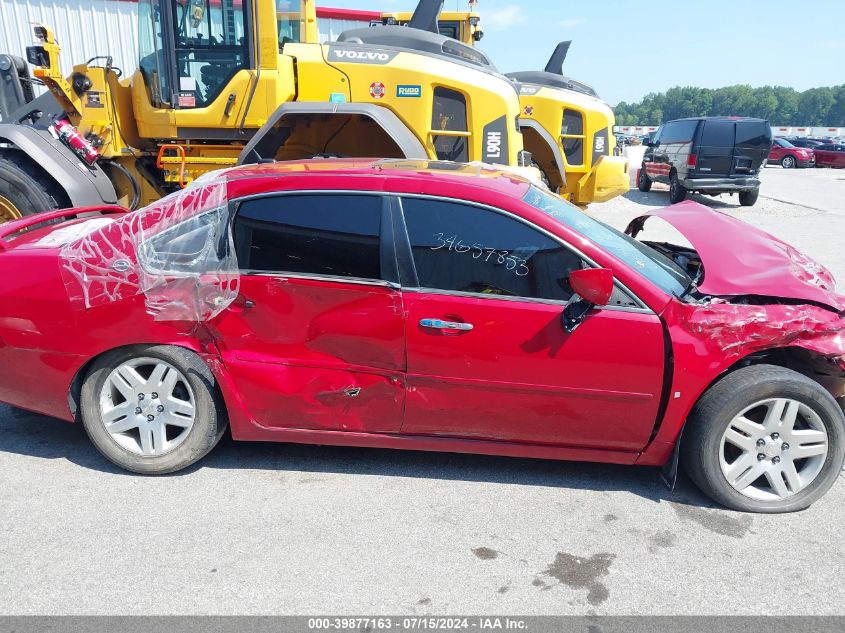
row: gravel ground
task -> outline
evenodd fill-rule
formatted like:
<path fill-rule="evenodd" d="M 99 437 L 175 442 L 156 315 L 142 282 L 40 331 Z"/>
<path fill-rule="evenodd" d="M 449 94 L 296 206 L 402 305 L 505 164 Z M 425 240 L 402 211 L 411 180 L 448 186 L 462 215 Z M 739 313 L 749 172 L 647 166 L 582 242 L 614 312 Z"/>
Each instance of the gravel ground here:
<path fill-rule="evenodd" d="M 733 614 L 842 614 L 845 609 L 845 550 L 840 533 L 845 516 L 845 484 L 841 480 L 823 500 L 804 513 L 776 516 L 739 514 L 714 507 L 684 478 L 674 493 L 662 486 L 654 469 L 474 456 L 324 447 L 224 442 L 204 462 L 182 474 L 153 479 L 120 473 L 96 453 L 80 428 L 40 416 L 15 414 L 0 405 L 0 613 L 5 614 Z M 763 196 L 753 209 L 739 208 L 734 198 L 699 199 L 755 223 L 795 244 L 845 278 L 845 260 L 840 244 L 845 226 L 842 170 L 789 171 L 766 169 Z M 620 228 L 648 206 L 668 204 L 667 195 L 656 190 L 646 196 L 637 192 L 590 210 Z"/>

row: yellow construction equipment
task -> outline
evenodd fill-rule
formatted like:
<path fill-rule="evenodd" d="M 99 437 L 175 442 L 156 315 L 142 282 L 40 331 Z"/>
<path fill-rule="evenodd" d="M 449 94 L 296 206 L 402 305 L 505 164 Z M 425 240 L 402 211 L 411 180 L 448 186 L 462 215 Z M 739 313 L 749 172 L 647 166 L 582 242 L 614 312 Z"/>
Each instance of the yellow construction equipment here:
<path fill-rule="evenodd" d="M 460 41 L 465 44 L 473 46 L 482 39 L 484 34 L 480 24 L 480 15 L 475 11 L 442 11 L 438 18 L 438 32 L 442 35 Z M 381 20 L 383 25 L 394 25 L 407 26 L 413 14 L 406 12 L 381 13 Z"/>
<path fill-rule="evenodd" d="M 628 166 L 625 158 L 614 156 L 615 140 L 613 133 L 615 119 L 611 108 L 600 99 L 592 87 L 563 75 L 562 66 L 571 42 L 561 42 L 555 50 L 544 71 L 514 72 L 506 75 L 519 83 L 521 105 L 520 126 L 523 132 L 525 149 L 532 154 L 534 165 L 541 170 L 549 187 L 576 204 L 584 206 L 592 202 L 604 202 L 629 190 Z M 475 10 L 440 13 L 436 29 L 471 46 L 482 38 L 481 18 Z M 413 15 L 400 13 L 382 13 L 382 24 L 406 25 Z"/>
<path fill-rule="evenodd" d="M 59 64 L 60 47 L 50 27 L 36 25 L 38 44 L 27 49 L 27 60 L 36 67 L 33 81 L 21 59 L 0 55 L 0 91 L 0 212 L 7 219 L 53 207 L 82 206 L 119 202 L 136 208 L 180 188 L 208 171 L 240 163 L 328 156 L 396 157 L 496 163 L 532 171 L 517 122 L 521 107 L 514 83 L 496 71 L 484 53 L 456 40 L 415 28 L 380 26 L 346 31 L 334 42 L 319 44 L 314 0 L 139 0 L 139 68 L 131 77 L 124 77 L 107 56 L 76 65 L 68 78 L 62 75 Z M 422 0 L 411 20 L 412 26 L 435 22 L 443 0 Z M 32 101 L 30 81 L 42 82 L 48 92 Z"/>
<path fill-rule="evenodd" d="M 593 202 L 603 202 L 629 191 L 628 163 L 625 158 L 613 155 L 616 144 L 613 130 L 615 119 L 611 108 L 600 99 L 592 87 L 563 75 L 562 66 L 571 42 L 565 41 L 558 45 L 543 71 L 524 71 L 506 74 L 519 83 L 522 112 L 520 122 L 526 149 L 531 152 L 535 163 L 545 175 L 550 185 L 574 203 L 583 206 Z M 562 155 L 566 177 L 565 183 L 555 179 L 560 170 L 560 154 L 549 151 L 550 144 L 544 134 L 552 135 Z"/>

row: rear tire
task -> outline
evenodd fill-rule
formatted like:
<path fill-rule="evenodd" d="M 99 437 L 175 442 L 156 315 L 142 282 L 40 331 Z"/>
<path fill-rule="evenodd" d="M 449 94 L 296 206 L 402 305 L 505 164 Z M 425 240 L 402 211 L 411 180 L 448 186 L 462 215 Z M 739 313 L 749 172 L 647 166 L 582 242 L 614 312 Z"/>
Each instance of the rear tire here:
<path fill-rule="evenodd" d="M 759 188 L 749 191 L 743 191 L 739 192 L 738 198 L 741 206 L 753 206 L 756 202 L 759 196 Z"/>
<path fill-rule="evenodd" d="M 123 469 L 142 474 L 164 474 L 181 470 L 199 460 L 211 451 L 221 438 L 227 425 L 226 411 L 210 369 L 195 353 L 179 347 L 162 345 L 145 345 L 121 349 L 107 354 L 95 361 L 82 386 L 81 399 L 81 415 L 84 428 L 95 446 L 106 458 Z"/>
<path fill-rule="evenodd" d="M 644 165 L 639 171 L 637 180 L 637 184 L 639 191 L 644 192 L 649 192 L 652 187 L 652 181 L 648 178 Z"/>
<path fill-rule="evenodd" d="M 781 166 L 786 169 L 791 169 L 795 168 L 797 164 L 796 160 L 793 156 L 787 155 L 782 158 L 781 162 Z"/>
<path fill-rule="evenodd" d="M 63 207 L 64 197 L 54 182 L 48 180 L 21 154 L 23 160 L 13 161 L 14 155 L 10 153 L 0 154 L 0 223 L 17 219 L 39 212 Z"/>
<path fill-rule="evenodd" d="M 679 203 L 685 200 L 688 192 L 681 184 L 676 173 L 672 173 L 670 183 L 670 189 L 669 193 L 670 201 L 673 205 Z"/>
<path fill-rule="evenodd" d="M 805 509 L 824 495 L 837 479 L 845 459 L 845 417 L 842 410 L 830 394 L 812 379 L 786 368 L 768 365 L 757 365 L 740 369 L 728 375 L 705 392 L 691 412 L 684 430 L 681 452 L 682 463 L 689 476 L 703 492 L 726 507 L 740 511 L 770 513 L 790 512 Z M 790 417 L 790 407 L 795 407 L 791 425 L 785 423 Z M 825 440 L 813 439 L 809 434 L 823 436 Z M 821 445 L 826 452 L 811 449 Z M 778 410 L 777 402 L 784 402 Z M 805 454 L 814 456 L 801 458 Z"/>

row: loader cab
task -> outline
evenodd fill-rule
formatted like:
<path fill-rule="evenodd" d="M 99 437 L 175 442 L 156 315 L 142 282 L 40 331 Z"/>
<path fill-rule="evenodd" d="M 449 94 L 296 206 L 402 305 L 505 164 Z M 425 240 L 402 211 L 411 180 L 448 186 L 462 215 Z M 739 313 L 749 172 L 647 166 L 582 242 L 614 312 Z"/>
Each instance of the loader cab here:
<path fill-rule="evenodd" d="M 471 46 L 482 39 L 484 34 L 480 25 L 480 16 L 474 12 L 440 12 L 437 22 L 439 34 Z M 397 13 L 381 13 L 381 25 L 392 25 L 407 26 L 412 16 L 412 12 L 401 12 Z"/>
<path fill-rule="evenodd" d="M 612 111 L 591 86 L 564 75 L 562 69 L 571 41 L 565 41 L 558 44 L 544 69 L 509 73 L 507 77 L 519 83 L 522 110 L 520 121 L 526 148 L 533 156 L 540 169 L 547 175 L 550 186 L 557 188 L 560 194 L 575 204 L 584 206 L 592 202 L 602 202 L 627 192 L 629 185 L 625 158 L 614 156 L 615 138 L 612 133 L 615 119 Z M 565 179 L 556 180 L 562 162 Z M 552 144 L 542 137 L 548 133 Z"/>
<path fill-rule="evenodd" d="M 266 117 L 264 109 L 249 107 L 270 92 L 273 99 L 289 99 L 295 90 L 292 63 L 282 61 L 279 54 L 285 43 L 301 41 L 317 24 L 307 17 L 316 11 L 312 0 L 139 0 L 139 70 L 133 82 L 133 100 L 139 132 L 142 137 L 169 139 L 218 139 L 224 142 L 249 137 L 248 128 L 257 128 Z"/>
<path fill-rule="evenodd" d="M 242 0 L 139 0 L 139 67 L 152 104 L 177 108 L 205 107 L 218 97 L 227 83 L 241 70 L 253 67 L 254 63 L 251 52 L 249 3 Z"/>

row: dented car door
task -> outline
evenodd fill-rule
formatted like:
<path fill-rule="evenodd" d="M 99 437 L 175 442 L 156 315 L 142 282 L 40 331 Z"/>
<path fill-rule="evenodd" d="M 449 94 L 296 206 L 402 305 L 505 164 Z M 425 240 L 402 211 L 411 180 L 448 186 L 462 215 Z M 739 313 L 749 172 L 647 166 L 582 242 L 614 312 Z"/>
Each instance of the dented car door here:
<path fill-rule="evenodd" d="M 391 270 L 392 253 L 383 239 L 384 198 L 378 195 L 346 193 L 313 193 L 253 198 L 239 203 L 233 225 L 235 246 L 241 271 L 241 288 L 237 301 L 212 324 L 220 351 L 252 420 L 266 427 L 373 432 L 388 432 L 400 429 L 404 398 L 402 374 L 405 368 L 404 335 L 401 296 Z"/>
<path fill-rule="evenodd" d="M 664 337 L 659 318 L 617 287 L 608 307 L 594 309 L 575 333 L 564 330 L 562 312 L 573 293 L 568 281 L 570 272 L 592 266 L 583 256 L 548 234 L 498 210 L 450 200 L 402 196 L 402 205 L 414 278 L 403 286 L 407 322 L 408 396 L 403 434 L 447 436 L 635 451 L 646 445 L 657 419 L 664 377 Z"/>

